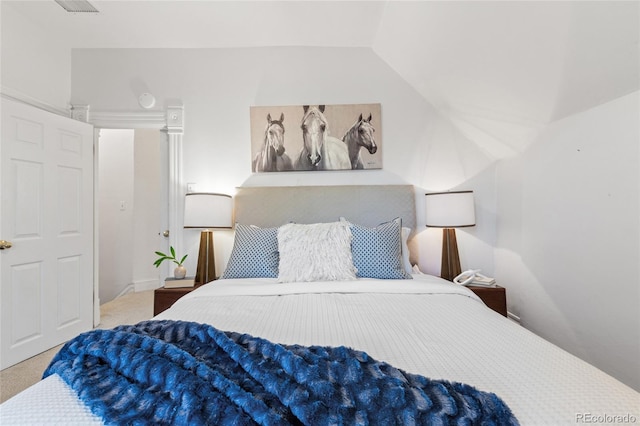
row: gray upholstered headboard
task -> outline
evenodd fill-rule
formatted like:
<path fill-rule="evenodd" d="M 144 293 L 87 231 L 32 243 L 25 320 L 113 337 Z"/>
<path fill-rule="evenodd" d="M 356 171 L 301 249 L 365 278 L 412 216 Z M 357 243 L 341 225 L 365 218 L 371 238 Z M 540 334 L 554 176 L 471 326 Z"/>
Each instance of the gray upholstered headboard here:
<path fill-rule="evenodd" d="M 279 226 L 289 222 L 302 223 L 302 224 L 337 221 L 342 216 L 352 222 L 371 227 L 398 217 L 402 218 L 403 225 L 415 229 L 416 219 L 414 188 L 410 185 L 368 185 L 366 186 L 307 186 L 285 187 L 240 187 L 234 197 L 235 211 L 235 222 L 245 224 L 251 224 L 262 227 Z"/>

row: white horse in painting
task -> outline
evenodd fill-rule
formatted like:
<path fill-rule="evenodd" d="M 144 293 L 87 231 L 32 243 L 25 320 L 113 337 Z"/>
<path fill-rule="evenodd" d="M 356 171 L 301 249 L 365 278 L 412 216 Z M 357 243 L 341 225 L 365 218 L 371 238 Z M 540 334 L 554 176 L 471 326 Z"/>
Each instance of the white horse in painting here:
<path fill-rule="evenodd" d="M 293 165 L 291 160 L 285 152 L 284 141 L 284 136 L 285 130 L 283 124 L 284 118 L 284 114 L 281 115 L 279 120 L 272 120 L 270 113 L 267 116 L 267 125 L 265 131 L 263 148 L 255 157 L 252 165 L 253 172 L 268 172 L 293 170 Z"/>
<path fill-rule="evenodd" d="M 361 148 L 363 147 L 367 149 L 370 154 L 375 154 L 377 150 L 377 146 L 375 142 L 374 134 L 375 130 L 371 123 L 372 116 L 371 113 L 365 121 L 361 113 L 359 118 L 349 130 L 345 134 L 343 138 L 344 143 L 347 145 L 351 166 L 352 169 L 363 169 L 364 166 L 361 155 Z"/>
<path fill-rule="evenodd" d="M 296 170 L 338 170 L 351 169 L 348 152 L 346 145 L 343 141 L 329 135 L 328 123 L 323 113 L 325 108 L 325 105 L 313 106 L 303 105 L 304 114 L 301 125 L 303 136 L 303 146 L 294 166 Z"/>

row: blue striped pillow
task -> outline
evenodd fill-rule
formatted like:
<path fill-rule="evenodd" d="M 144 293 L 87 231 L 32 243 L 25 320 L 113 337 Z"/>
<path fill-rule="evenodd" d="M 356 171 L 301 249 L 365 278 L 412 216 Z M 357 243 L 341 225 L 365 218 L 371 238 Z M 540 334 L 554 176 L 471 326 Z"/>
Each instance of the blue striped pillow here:
<path fill-rule="evenodd" d="M 234 245 L 226 268 L 220 279 L 243 278 L 278 278 L 278 266 L 279 260 L 277 234 L 279 228 L 261 228 L 254 226 L 249 226 L 240 224 L 236 224 Z"/>
<path fill-rule="evenodd" d="M 413 279 L 405 270 L 402 258 L 401 241 L 401 218 L 397 218 L 391 221 L 383 223 L 374 228 L 370 228 L 351 223 L 350 227 L 352 232 L 352 255 L 357 277 L 364 278 L 391 279 Z"/>

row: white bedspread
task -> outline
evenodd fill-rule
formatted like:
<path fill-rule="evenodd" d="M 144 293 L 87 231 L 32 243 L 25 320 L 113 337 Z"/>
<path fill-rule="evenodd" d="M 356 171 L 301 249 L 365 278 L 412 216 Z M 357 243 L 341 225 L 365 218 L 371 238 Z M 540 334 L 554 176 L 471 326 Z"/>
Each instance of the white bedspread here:
<path fill-rule="evenodd" d="M 614 421 L 618 415 L 640 422 L 640 394 L 604 373 L 490 310 L 469 290 L 432 276 L 415 274 L 414 280 L 364 280 L 342 282 L 277 284 L 274 279 L 219 280 L 197 289 L 181 299 L 170 309 L 158 315 L 156 319 L 178 319 L 209 323 L 220 329 L 249 333 L 276 342 L 309 345 L 345 345 L 368 352 L 373 357 L 408 371 L 432 378 L 463 382 L 498 395 L 507 403 L 522 424 L 555 425 L 585 423 L 587 418 Z M 78 424 L 100 423 L 77 400 L 71 390 L 55 375 L 0 405 L 0 424 L 71 422 Z"/>

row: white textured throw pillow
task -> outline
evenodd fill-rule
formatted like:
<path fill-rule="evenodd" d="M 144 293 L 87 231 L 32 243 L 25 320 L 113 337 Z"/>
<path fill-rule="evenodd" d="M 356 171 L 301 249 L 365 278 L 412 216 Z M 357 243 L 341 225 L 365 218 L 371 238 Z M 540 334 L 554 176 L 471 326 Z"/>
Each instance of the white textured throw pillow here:
<path fill-rule="evenodd" d="M 356 276 L 351 253 L 351 232 L 348 223 L 334 222 L 333 223 L 303 224 L 287 224 L 280 227 L 278 231 L 279 269 L 278 282 L 297 282 L 320 281 L 355 280 Z"/>

